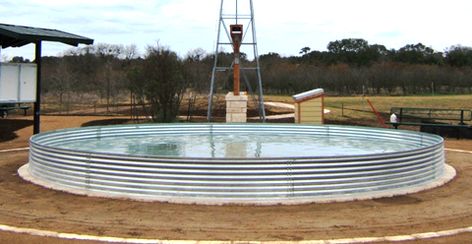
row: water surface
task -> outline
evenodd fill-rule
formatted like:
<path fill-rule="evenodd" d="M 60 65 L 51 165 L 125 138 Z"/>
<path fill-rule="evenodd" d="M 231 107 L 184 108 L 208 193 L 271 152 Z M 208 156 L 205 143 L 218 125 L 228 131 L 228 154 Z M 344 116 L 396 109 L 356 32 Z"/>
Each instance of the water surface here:
<path fill-rule="evenodd" d="M 394 141 L 385 139 L 379 139 L 340 137 L 331 137 L 295 134 L 274 135 L 265 133 L 259 133 L 245 134 L 238 133 L 234 134 L 210 134 L 188 135 L 150 135 L 111 137 L 78 140 L 56 146 L 63 148 L 85 151 L 113 153 L 132 155 L 139 155 L 173 157 L 216 157 L 221 158 L 225 157 L 238 158 L 283 157 L 311 157 L 372 154 L 402 151 L 411 149 L 412 145 L 405 142 Z"/>

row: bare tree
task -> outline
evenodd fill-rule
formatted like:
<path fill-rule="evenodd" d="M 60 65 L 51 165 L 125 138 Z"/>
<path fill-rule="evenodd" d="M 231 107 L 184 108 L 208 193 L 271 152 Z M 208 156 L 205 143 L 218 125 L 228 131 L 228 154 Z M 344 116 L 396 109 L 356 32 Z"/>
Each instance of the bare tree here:
<path fill-rule="evenodd" d="M 178 57 L 176 53 L 158 44 L 158 45 L 148 47 L 146 56 L 144 60 L 133 67 L 128 75 L 131 83 L 130 87 L 136 96 L 142 96 L 139 100 L 145 100 L 150 103 L 151 109 L 151 114 L 153 121 L 160 122 L 173 122 L 178 114 L 183 95 L 188 83 L 183 74 L 184 71 L 182 62 Z"/>

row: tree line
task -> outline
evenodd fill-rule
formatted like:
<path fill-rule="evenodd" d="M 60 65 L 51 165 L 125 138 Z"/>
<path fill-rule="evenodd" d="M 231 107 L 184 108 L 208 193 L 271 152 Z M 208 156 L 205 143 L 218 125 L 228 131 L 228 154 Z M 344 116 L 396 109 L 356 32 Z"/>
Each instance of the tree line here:
<path fill-rule="evenodd" d="M 438 52 L 420 43 L 406 45 L 398 50 L 392 49 L 388 50 L 385 46 L 377 44 L 370 45 L 365 39 L 351 39 L 332 41 L 327 46 L 327 51 L 311 51 L 310 47 L 305 47 L 300 50 L 300 56 L 290 57 L 282 57 L 276 53 L 261 55 L 260 59 L 263 66 L 263 75 L 266 89 L 273 93 L 290 94 L 316 87 L 322 87 L 332 93 L 343 95 L 361 94 L 386 95 L 400 95 L 442 93 L 472 93 L 472 48 L 458 45 L 449 47 L 445 52 Z M 289 74 L 283 70 L 290 70 Z"/>
<path fill-rule="evenodd" d="M 42 57 L 43 66 L 42 77 L 43 82 L 42 93 L 53 99 L 58 103 L 68 105 L 71 101 L 100 104 L 106 104 L 106 110 L 110 111 L 111 106 L 121 101 L 129 101 L 129 97 L 144 111 L 145 115 L 151 117 L 154 121 L 169 122 L 175 120 L 179 106 L 183 98 L 184 93 L 191 90 L 202 91 L 204 84 L 208 85 L 208 74 L 210 67 L 201 62 L 204 52 L 199 49 L 191 51 L 183 58 L 179 57 L 176 53 L 164 46 L 157 44 L 147 48 L 145 55 L 139 55 L 135 45 L 126 46 L 109 44 L 100 44 L 67 50 L 62 57 Z"/>
<path fill-rule="evenodd" d="M 333 41 L 327 44 L 327 51 L 312 50 L 308 47 L 301 48 L 300 55 L 285 57 L 273 52 L 260 56 L 263 89 L 265 94 L 285 94 L 289 95 L 319 87 L 324 88 L 329 94 L 348 95 L 368 94 L 373 95 L 397 95 L 451 93 L 472 93 L 472 48 L 458 45 L 450 47 L 443 52 L 438 52 L 420 43 L 406 45 L 398 50 L 390 49 L 378 44 L 369 44 L 366 40 L 352 38 Z M 208 94 L 211 72 L 215 57 L 201 49 L 194 49 L 181 58 L 169 48 L 158 44 L 148 47 L 144 55 L 140 55 L 135 45 L 128 46 L 108 44 L 98 44 L 68 50 L 60 57 L 43 57 L 43 94 L 51 94 L 62 104 L 77 98 L 82 101 L 104 103 L 108 106 L 130 96 L 156 121 L 172 121 L 175 117 L 184 94 L 190 91 L 197 94 Z M 217 75 L 217 90 L 223 92 L 230 90 L 232 80 L 229 72 L 222 72 Z M 242 75 L 249 82 L 242 82 L 244 90 L 256 90 L 256 74 L 249 72 Z M 232 53 L 220 52 L 217 57 L 225 66 L 230 66 L 232 61 Z M 255 60 L 250 60 L 243 53 L 241 65 L 254 65 Z M 14 57 L 12 62 L 28 62 L 20 57 Z"/>

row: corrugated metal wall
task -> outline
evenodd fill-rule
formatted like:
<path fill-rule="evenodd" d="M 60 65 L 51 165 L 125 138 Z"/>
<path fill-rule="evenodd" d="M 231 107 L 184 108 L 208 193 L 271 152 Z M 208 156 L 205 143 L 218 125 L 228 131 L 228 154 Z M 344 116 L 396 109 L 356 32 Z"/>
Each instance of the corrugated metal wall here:
<path fill-rule="evenodd" d="M 162 125 L 149 125 L 110 126 L 106 127 L 88 127 L 40 134 L 32 137 L 30 143 L 30 153 L 29 170 L 33 177 L 55 187 L 131 197 L 183 199 L 204 199 L 221 203 L 239 202 L 248 203 L 264 201 L 275 203 L 290 199 L 322 198 L 340 196 L 347 194 L 357 194 L 403 188 L 425 184 L 435 180 L 443 174 L 444 164 L 443 141 L 441 137 L 427 134 L 396 130 L 335 126 L 305 126 L 266 124 L 179 124 Z M 345 137 L 364 139 L 389 139 L 399 143 L 406 142 L 414 146 L 410 150 L 392 153 L 353 156 L 270 158 L 190 158 L 124 155 L 116 155 L 106 152 L 98 153 L 67 149 L 51 146 L 87 138 L 119 137 L 126 135 L 143 136 L 169 134 L 201 134 L 205 136 L 221 133 L 230 133 L 235 135 L 239 133 L 300 134 L 316 136 Z"/>

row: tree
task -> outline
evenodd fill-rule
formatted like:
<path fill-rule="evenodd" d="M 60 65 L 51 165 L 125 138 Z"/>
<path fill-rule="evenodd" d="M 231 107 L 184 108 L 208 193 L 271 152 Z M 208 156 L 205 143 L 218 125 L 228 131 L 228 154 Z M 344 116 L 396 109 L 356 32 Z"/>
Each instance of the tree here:
<path fill-rule="evenodd" d="M 130 44 L 132 45 L 125 46 L 122 54 L 124 57 L 124 59 L 129 61 L 130 60 L 135 59 L 139 57 L 139 53 L 136 45 L 134 44 Z"/>
<path fill-rule="evenodd" d="M 300 50 L 299 54 L 303 54 L 304 55 L 310 52 L 311 48 L 309 47 L 304 47 Z"/>
<path fill-rule="evenodd" d="M 370 45 L 369 48 L 375 52 L 382 56 L 386 56 L 390 53 L 389 52 L 385 46 L 384 45 L 376 44 L 372 44 L 374 45 Z"/>
<path fill-rule="evenodd" d="M 74 90 L 73 87 L 77 87 L 77 76 L 72 72 L 70 68 L 71 64 L 69 59 L 63 59 L 54 67 L 56 68 L 53 72 L 50 77 L 50 84 L 51 90 L 54 90 L 56 94 L 59 99 L 59 104 L 62 111 L 65 108 L 63 107 L 65 101 L 67 112 L 69 108 L 71 94 Z M 65 95 L 68 100 L 64 101 Z"/>
<path fill-rule="evenodd" d="M 20 56 L 16 56 L 12 58 L 11 61 L 13 63 L 30 63 L 30 60 L 28 59 L 26 59 Z"/>
<path fill-rule="evenodd" d="M 329 43 L 327 47 L 328 51 L 329 51 L 336 54 L 351 53 L 359 53 L 369 48 L 368 42 L 366 40 L 362 39 L 348 38 L 350 39 L 345 39 L 339 40 L 332 42 Z"/>
<path fill-rule="evenodd" d="M 274 65 L 272 64 L 283 62 L 284 60 L 278 53 L 270 52 L 268 54 L 264 54 L 259 56 L 259 60 L 261 64 L 265 66 L 270 65 Z"/>
<path fill-rule="evenodd" d="M 143 96 L 139 99 L 148 101 L 151 106 L 151 115 L 154 122 L 171 122 L 175 120 L 178 113 L 183 94 L 188 85 L 186 80 L 183 75 L 184 73 L 182 61 L 178 57 L 176 53 L 158 44 L 157 46 L 153 46 L 148 47 L 146 56 L 144 60 L 133 67 L 130 71 L 128 76 L 131 82 L 131 90 L 138 96 Z"/>
<path fill-rule="evenodd" d="M 412 64 L 441 64 L 443 60 L 442 54 L 435 52 L 432 48 L 428 47 L 421 43 L 415 44 L 409 44 L 401 48 L 393 54 L 393 60 L 399 62 L 407 63 Z"/>
<path fill-rule="evenodd" d="M 362 39 L 349 38 L 335 41 L 328 44 L 327 48 L 329 52 L 333 55 L 335 60 L 339 63 L 344 63 L 358 65 L 358 66 L 371 64 L 373 62 L 378 60 L 382 53 L 386 51 L 386 47 L 379 45 L 369 45 L 366 40 Z"/>
<path fill-rule="evenodd" d="M 466 47 L 458 45 L 457 46 L 453 46 L 449 48 L 446 52 L 446 63 L 452 66 L 459 66 L 457 67 L 466 66 L 472 66 L 472 47 Z"/>
<path fill-rule="evenodd" d="M 314 50 L 298 59 L 301 60 L 299 61 L 306 63 L 318 65 L 328 65 L 333 64 L 337 62 L 337 60 L 334 54 L 329 52 L 323 51 L 318 51 Z"/>
<path fill-rule="evenodd" d="M 209 76 L 209 72 L 211 69 L 211 63 L 204 62 L 208 56 L 204 50 L 200 48 L 188 52 L 183 62 L 184 68 L 184 74 L 185 78 L 188 82 L 189 86 L 191 83 L 193 89 L 198 92 L 206 92 L 208 88 Z"/>

